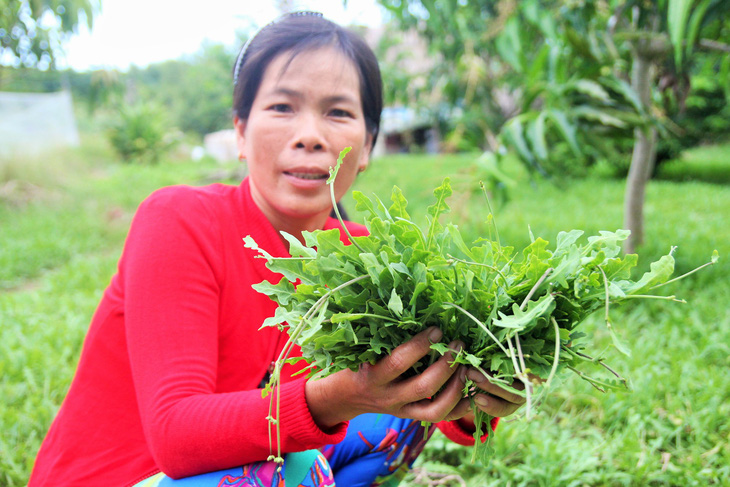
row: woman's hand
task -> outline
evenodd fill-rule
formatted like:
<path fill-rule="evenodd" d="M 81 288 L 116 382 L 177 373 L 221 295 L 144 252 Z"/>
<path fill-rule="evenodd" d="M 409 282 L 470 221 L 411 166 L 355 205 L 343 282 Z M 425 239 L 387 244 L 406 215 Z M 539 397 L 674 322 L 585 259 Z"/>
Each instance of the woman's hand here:
<path fill-rule="evenodd" d="M 511 415 L 526 402 L 525 398 L 519 395 L 504 389 L 494 384 L 487 379 L 482 372 L 475 369 L 470 369 L 467 374 L 467 377 L 474 382 L 475 386 L 485 392 L 476 394 L 474 401 L 477 406 L 481 410 L 487 414 L 494 417 L 503 417 Z M 519 390 L 524 389 L 524 383 L 517 381 L 511 386 Z"/>
<path fill-rule="evenodd" d="M 447 352 L 419 375 L 407 378 L 400 377 L 422 358 L 429 354 L 431 344 L 440 340 L 443 334 L 438 328 L 432 327 L 420 333 L 407 342 L 394 349 L 391 354 L 373 365 L 363 364 L 357 372 L 345 370 L 319 380 L 308 380 L 306 387 L 307 402 L 315 422 L 323 429 L 327 429 L 339 423 L 364 413 L 380 413 L 424 421 L 435 422 L 460 418 L 469 412 L 469 400 L 463 397 L 466 373 L 466 366 L 454 366 L 452 352 Z M 448 346 L 451 350 L 460 350 L 464 345 L 456 341 Z"/>
<path fill-rule="evenodd" d="M 483 373 L 476 369 L 470 368 L 466 377 L 473 381 L 475 386 L 483 391 L 475 395 L 474 400 L 477 407 L 482 411 L 492 417 L 505 417 L 511 415 L 525 403 L 526 399 L 519 395 L 506 390 L 492 383 L 485 377 Z M 459 423 L 464 430 L 468 431 L 474 431 L 475 427 L 474 422 L 474 413 L 470 411 L 459 419 Z M 519 390 L 524 389 L 524 383 L 517 381 L 511 386 Z"/>

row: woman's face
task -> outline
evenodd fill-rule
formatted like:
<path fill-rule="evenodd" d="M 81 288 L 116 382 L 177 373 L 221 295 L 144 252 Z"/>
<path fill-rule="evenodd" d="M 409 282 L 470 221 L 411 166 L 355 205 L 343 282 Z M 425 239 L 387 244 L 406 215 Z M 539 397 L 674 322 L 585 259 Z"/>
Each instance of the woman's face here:
<path fill-rule="evenodd" d="M 234 119 L 240 154 L 247 160 L 252 195 L 256 203 L 276 229 L 293 233 L 321 228 L 331 210 L 331 201 L 327 181 L 330 167 L 334 166 L 341 150 L 348 146 L 352 148 L 339 171 L 335 184 L 335 196 L 339 200 L 351 186 L 358 172 L 368 166 L 371 136 L 367 133 L 361 102 L 359 77 L 354 63 L 333 47 L 323 47 L 296 55 L 288 65 L 291 53 L 285 52 L 274 58 L 266 69 L 247 120 Z"/>

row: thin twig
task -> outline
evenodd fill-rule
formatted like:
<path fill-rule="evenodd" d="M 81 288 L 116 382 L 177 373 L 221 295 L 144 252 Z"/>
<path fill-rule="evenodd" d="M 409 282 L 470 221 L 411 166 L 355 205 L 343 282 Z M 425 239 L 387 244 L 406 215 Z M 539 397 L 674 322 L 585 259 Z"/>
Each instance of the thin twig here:
<path fill-rule="evenodd" d="M 545 280 L 549 274 L 553 271 L 553 268 L 548 268 L 544 273 L 533 286 L 525 298 L 520 306 L 520 309 L 523 310 L 527 303 L 532 297 L 539 287 Z"/>

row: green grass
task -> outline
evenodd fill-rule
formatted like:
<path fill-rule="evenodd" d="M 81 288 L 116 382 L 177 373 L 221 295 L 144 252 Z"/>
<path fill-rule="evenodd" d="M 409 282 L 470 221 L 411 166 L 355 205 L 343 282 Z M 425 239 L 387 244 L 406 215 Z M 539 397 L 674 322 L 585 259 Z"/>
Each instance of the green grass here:
<path fill-rule="evenodd" d="M 728 148 L 730 144 L 698 147 L 686 152 L 679 158 L 659 166 L 657 176 L 662 179 L 678 181 L 699 181 L 717 184 L 730 184 L 730 162 Z"/>
<path fill-rule="evenodd" d="M 592 348 L 632 382 L 634 392 L 600 393 L 576 377 L 566 376 L 531 422 L 520 419 L 502 424 L 494 438 L 496 454 L 488 467 L 468 464 L 470 451 L 436 436 L 420 460 L 429 470 L 458 472 L 472 486 L 509 485 L 541 486 L 730 485 L 730 381 L 726 380 L 730 364 L 730 230 L 727 224 L 730 187 L 700 181 L 680 182 L 664 179 L 650 183 L 646 199 L 647 243 L 639 249 L 644 267 L 677 244 L 677 268 L 684 272 L 707 261 L 713 249 L 721 251 L 720 263 L 670 287 L 670 292 L 688 300 L 688 304 L 646 301 L 610 311 L 614 323 L 633 350 L 629 358 L 611 348 L 599 316 L 590 317 L 584 329 L 593 331 Z M 102 291 L 111 278 L 131 217 L 140 201 L 159 186 L 178 183 L 203 184 L 222 168 L 213 164 L 168 161 L 154 167 L 116 164 L 104 148 L 88 142 L 82 149 L 53 156 L 53 160 L 7 163 L 0 171 L 0 187 L 11 181 L 23 181 L 26 188 L 0 198 L 0 398 L 0 486 L 25 486 L 39 444 L 63 398 L 74 372 L 85 332 Z M 589 233 L 620 228 L 624 182 L 607 179 L 564 180 L 561 185 L 527 182 L 519 168 L 509 167 L 508 172 L 521 183 L 508 202 L 498 204 L 495 215 L 502 241 L 522 247 L 529 241 L 529 230 L 551 241 L 559 231 L 580 228 Z M 434 188 L 449 174 L 455 189 L 450 219 L 460 225 L 465 236 L 489 236 L 486 202 L 477 182 L 484 176 L 473 164 L 477 156 L 400 156 L 377 159 L 358 180 L 355 188 L 387 202 L 394 183 L 402 187 L 415 220 L 422 222 Z M 718 152 L 717 161 L 730 160 L 730 146 L 706 150 Z M 359 217 L 349 196 L 345 202 L 351 217 Z"/>
<path fill-rule="evenodd" d="M 728 211 L 730 207 L 730 187 L 696 181 L 681 183 L 661 179 L 650 183 L 645 203 L 646 242 L 640 249 L 640 271 L 676 245 L 677 272 L 686 272 L 708 261 L 714 248 L 721 252 L 720 263 L 670 287 L 669 291 L 687 300 L 688 304 L 646 301 L 610 311 L 613 322 L 632 349 L 632 357 L 625 357 L 609 346 L 610 340 L 598 316 L 592 316 L 584 328 L 593 331 L 594 349 L 633 383 L 633 393 L 601 393 L 573 375 L 555 389 L 537 417 L 529 423 L 522 419 L 501 426 L 495 437 L 496 455 L 488 468 L 469 465 L 469 449 L 447 448 L 447 440 L 438 437 L 428 446 L 423 458 L 427 468 L 455 467 L 472 486 L 507 485 L 553 486 L 564 485 L 730 485 L 730 428 L 726 420 L 730 407 L 730 383 L 726 377 L 730 359 L 730 274 Z M 501 240 L 521 248 L 529 242 L 529 232 L 553 242 L 558 231 L 579 228 L 589 234 L 621 228 L 624 182 L 620 180 L 587 178 L 554 184 L 525 181 L 495 213 Z M 401 186 L 419 223 L 425 222 L 424 208 L 432 202 L 431 190 L 448 174 L 459 192 L 452 199 L 452 218 L 462 226 L 462 232 L 475 238 L 489 234 L 488 211 L 473 168 L 474 157 L 433 156 L 419 159 L 400 157 L 377 160 L 377 171 L 361 176 L 355 187 L 367 194 L 375 192 L 387 204 L 390 185 Z M 715 148 L 720 160 L 730 160 L 730 147 Z"/>
<path fill-rule="evenodd" d="M 189 161 L 171 162 L 158 166 L 145 166 L 114 163 L 104 146 L 90 146 L 77 151 L 62 151 L 50 159 L 0 163 L 0 186 L 11 185 L 16 189 L 0 198 L 0 290 L 14 288 L 31 278 L 64 264 L 76 255 L 99 251 L 122 243 L 137 205 L 150 193 L 160 187 L 172 184 L 203 184 L 214 173 L 231 168 L 227 166 L 220 167 L 210 163 L 194 163 Z"/>

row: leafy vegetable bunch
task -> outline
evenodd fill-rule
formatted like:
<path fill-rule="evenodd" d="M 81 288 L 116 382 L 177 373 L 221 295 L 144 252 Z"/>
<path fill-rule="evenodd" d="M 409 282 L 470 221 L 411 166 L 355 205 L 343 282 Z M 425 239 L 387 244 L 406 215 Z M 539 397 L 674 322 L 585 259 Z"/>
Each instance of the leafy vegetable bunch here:
<path fill-rule="evenodd" d="M 632 269 L 638 264 L 637 254 L 621 256 L 621 242 L 629 235 L 629 231 L 604 232 L 582 240 L 583 231 L 559 232 L 553 246 L 538 236 L 518 254 L 513 247 L 501 245 L 495 225 L 493 238 L 482 238 L 468 245 L 455 224 L 442 224 L 439 218 L 450 210 L 446 200 L 453 192 L 448 178 L 434 191 L 435 203 L 428 207 L 425 231 L 410 219 L 404 194 L 394 186 L 389 206 L 355 191 L 356 209 L 367 213 L 366 222 L 370 236 L 350 237 L 351 245 L 342 244 L 338 229 L 304 233 L 304 245 L 292 235 L 283 234 L 290 245 L 291 258 L 275 258 L 259 247 L 249 236 L 244 239 L 248 247 L 258 250 L 271 270 L 284 276 L 276 285 L 265 281 L 253 287 L 279 303 L 275 314 L 263 324 L 287 329 L 290 337 L 266 393 L 277 384 L 280 367 L 294 344 L 300 345 L 310 376 L 322 377 L 347 368 L 355 370 L 364 362 L 374 363 L 424 329 L 435 325 L 443 331 L 443 343 L 433 343 L 431 356 L 413 367 L 412 374 L 419 373 L 448 349 L 446 344 L 458 339 L 466 346 L 455 354 L 454 363 L 470 365 L 485 372 L 492 382 L 527 397 L 527 415 L 531 409 L 534 385 L 530 377 L 542 377 L 546 386 L 561 369 L 571 369 L 599 389 L 629 386 L 626 381 L 600 360 L 587 356 L 578 325 L 597 309 L 605 309 L 605 322 L 617 349 L 629 353 L 609 320 L 609 304 L 649 297 L 676 301 L 675 297 L 651 295 L 653 290 L 669 281 L 675 267 L 671 252 L 650 265 L 650 270 L 637 280 L 631 280 Z M 590 377 L 578 369 L 585 362 L 600 362 L 613 374 L 611 379 Z M 482 438 L 482 425 L 488 419 L 478 414 L 475 438 Z M 480 458 L 488 451 L 476 440 Z M 526 386 L 519 390 L 512 387 L 516 379 Z M 465 393 L 474 395 L 473 388 L 467 386 Z M 272 404 L 271 422 L 276 425 Z M 337 177 L 335 168 L 329 182 Z"/>

